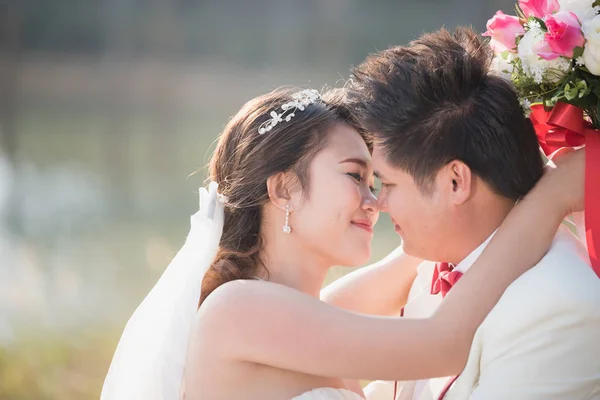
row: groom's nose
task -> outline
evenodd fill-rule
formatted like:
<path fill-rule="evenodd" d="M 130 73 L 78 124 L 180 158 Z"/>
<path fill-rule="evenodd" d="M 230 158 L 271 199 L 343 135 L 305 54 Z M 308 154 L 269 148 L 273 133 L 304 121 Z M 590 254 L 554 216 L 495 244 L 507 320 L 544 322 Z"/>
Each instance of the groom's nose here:
<path fill-rule="evenodd" d="M 382 192 L 378 198 L 377 201 L 377 208 L 382 212 L 387 212 L 387 198 L 386 194 Z"/>

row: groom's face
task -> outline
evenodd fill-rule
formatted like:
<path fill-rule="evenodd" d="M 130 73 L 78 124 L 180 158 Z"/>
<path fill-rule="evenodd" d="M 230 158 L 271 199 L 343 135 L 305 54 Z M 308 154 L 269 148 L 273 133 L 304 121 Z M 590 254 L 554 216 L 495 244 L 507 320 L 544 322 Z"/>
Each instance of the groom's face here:
<path fill-rule="evenodd" d="M 447 253 L 444 246 L 452 232 L 451 209 L 448 197 L 443 189 L 438 188 L 437 179 L 433 182 L 431 190 L 426 192 L 416 184 L 412 176 L 406 172 L 390 165 L 379 147 L 375 146 L 373 153 L 373 163 L 374 169 L 382 184 L 381 192 L 378 198 L 378 203 L 380 211 L 388 212 L 394 225 L 395 230 L 402 239 L 404 251 L 408 254 L 428 260 L 443 261 Z"/>

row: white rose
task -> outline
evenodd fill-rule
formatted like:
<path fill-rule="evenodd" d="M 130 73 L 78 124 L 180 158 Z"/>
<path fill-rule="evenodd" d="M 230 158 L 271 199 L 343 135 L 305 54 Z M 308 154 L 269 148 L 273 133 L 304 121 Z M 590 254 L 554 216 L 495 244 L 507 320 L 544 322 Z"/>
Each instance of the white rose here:
<path fill-rule="evenodd" d="M 584 22 L 582 29 L 586 42 L 583 54 L 583 62 L 586 67 L 592 74 L 600 76 L 600 15 L 590 20 Z"/>
<path fill-rule="evenodd" d="M 538 23 L 530 23 L 529 29 L 522 38 L 517 47 L 519 57 L 521 60 L 524 72 L 534 78 L 535 83 L 540 83 L 545 80 L 553 83 L 557 83 L 564 77 L 570 66 L 570 62 L 562 57 L 551 60 L 545 60 L 538 56 L 533 50 L 534 45 L 544 40 L 544 33 Z"/>
<path fill-rule="evenodd" d="M 514 66 L 511 62 L 517 58 L 516 54 L 512 53 L 508 53 L 507 55 L 497 54 L 492 61 L 491 69 L 495 74 L 510 81 Z"/>
<path fill-rule="evenodd" d="M 581 23 L 587 20 L 594 18 L 596 15 L 596 11 L 592 5 L 595 0 L 558 0 L 560 11 L 569 11 L 575 13 Z"/>

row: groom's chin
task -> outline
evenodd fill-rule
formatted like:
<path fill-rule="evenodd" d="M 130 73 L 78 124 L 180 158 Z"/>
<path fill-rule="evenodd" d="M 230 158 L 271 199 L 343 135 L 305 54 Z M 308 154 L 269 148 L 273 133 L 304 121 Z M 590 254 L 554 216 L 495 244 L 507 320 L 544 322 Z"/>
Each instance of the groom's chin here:
<path fill-rule="evenodd" d="M 404 253 L 410 256 L 419 258 L 424 259 L 430 259 L 428 258 L 427 258 L 425 253 L 422 248 L 415 246 L 411 245 L 411 243 L 406 241 L 407 240 L 402 239 L 400 247 L 401 247 Z"/>

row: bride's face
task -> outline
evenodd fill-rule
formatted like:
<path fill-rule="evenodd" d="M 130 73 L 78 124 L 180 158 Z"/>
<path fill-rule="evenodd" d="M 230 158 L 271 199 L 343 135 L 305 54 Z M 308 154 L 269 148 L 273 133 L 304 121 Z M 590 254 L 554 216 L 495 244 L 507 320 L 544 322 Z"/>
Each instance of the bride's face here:
<path fill-rule="evenodd" d="M 373 192 L 374 178 L 370 153 L 362 137 L 352 128 L 344 124 L 340 124 L 331 129 L 328 145 L 316 155 L 309 167 L 310 180 L 309 193 L 305 194 L 290 219 L 293 233 L 310 251 L 327 260 L 331 265 L 352 266 L 362 265 L 370 259 L 373 228 L 378 218 L 377 200 Z"/>

